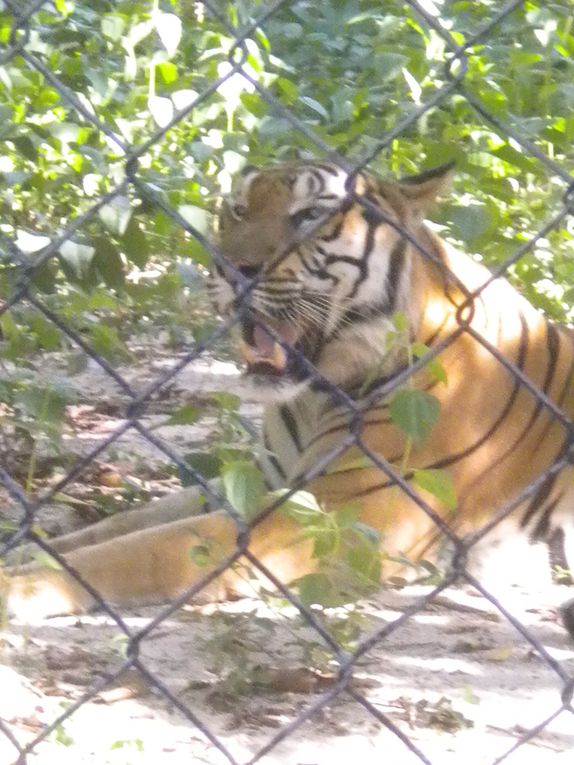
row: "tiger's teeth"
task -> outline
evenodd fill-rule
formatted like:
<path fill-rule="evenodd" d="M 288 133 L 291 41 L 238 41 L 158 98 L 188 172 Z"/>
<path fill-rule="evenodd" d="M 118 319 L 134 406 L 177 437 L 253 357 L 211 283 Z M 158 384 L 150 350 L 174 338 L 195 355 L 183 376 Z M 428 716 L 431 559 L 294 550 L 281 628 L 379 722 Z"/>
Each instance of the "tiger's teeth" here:
<path fill-rule="evenodd" d="M 280 369 L 284 369 L 287 365 L 287 354 L 284 348 L 276 341 L 273 346 L 273 350 L 270 362 L 275 368 Z"/>
<path fill-rule="evenodd" d="M 259 363 L 266 363 L 279 370 L 285 369 L 287 365 L 287 353 L 283 347 L 277 342 L 273 343 L 271 354 L 265 354 L 260 352 L 255 348 L 244 341 L 240 341 L 240 350 L 244 359 L 249 366 Z"/>
<path fill-rule="evenodd" d="M 251 346 L 247 343 L 245 341 L 241 340 L 239 344 L 241 354 L 248 365 L 254 364 L 259 358 L 259 354 L 257 353 L 256 349 Z"/>

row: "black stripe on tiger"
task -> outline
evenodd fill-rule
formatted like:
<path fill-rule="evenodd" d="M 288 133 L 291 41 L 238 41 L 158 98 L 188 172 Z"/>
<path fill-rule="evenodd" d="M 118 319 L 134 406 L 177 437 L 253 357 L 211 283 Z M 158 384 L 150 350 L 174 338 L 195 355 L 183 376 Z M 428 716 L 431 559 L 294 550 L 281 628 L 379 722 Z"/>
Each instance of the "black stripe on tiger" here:
<path fill-rule="evenodd" d="M 524 528 L 528 525 L 541 506 L 549 497 L 558 477 L 558 473 L 554 473 L 546 478 L 535 493 L 525 510 L 520 522 L 520 526 Z M 566 456 L 571 446 L 570 437 L 567 435 L 563 441 L 562 445 L 553 462 L 558 462 Z"/>
<path fill-rule="evenodd" d="M 332 232 L 326 234 L 322 234 L 321 241 L 327 243 L 338 240 L 340 236 L 345 222 L 344 216 L 340 218 L 337 222 Z"/>
<path fill-rule="evenodd" d="M 556 399 L 556 403 L 560 409 L 563 409 L 566 402 L 567 395 L 572 392 L 574 381 L 574 359 L 569 367 L 559 394 Z M 540 436 L 540 442 L 544 441 L 550 429 L 555 423 L 555 419 L 552 415 Z"/>
<path fill-rule="evenodd" d="M 299 428 L 296 420 L 293 414 L 287 405 L 284 405 L 279 408 L 279 413 L 282 421 L 296 449 L 300 454 L 303 450 L 303 447 L 300 436 Z"/>
<path fill-rule="evenodd" d="M 316 168 L 326 172 L 336 177 L 340 172 L 338 168 L 327 162 L 316 161 L 312 162 L 305 163 L 306 166 L 310 168 Z"/>
<path fill-rule="evenodd" d="M 551 384 L 554 378 L 555 371 L 560 349 L 560 336 L 558 330 L 550 320 L 547 324 L 547 341 L 546 346 L 549 356 L 548 365 L 542 389 L 544 393 L 548 393 Z"/>
<path fill-rule="evenodd" d="M 328 272 L 318 255 L 299 252 L 298 255 L 303 265 L 309 274 L 331 282 L 335 286 L 339 283 L 339 279 L 335 275 Z M 322 257 L 327 255 L 324 249 L 316 245 L 316 249 Z M 310 256 L 313 262 L 312 265 L 307 261 Z"/>
<path fill-rule="evenodd" d="M 547 339 L 548 343 L 547 348 L 549 352 L 549 360 L 545 377 L 542 389 L 544 393 L 547 393 L 553 381 L 558 357 L 559 345 L 559 340 L 558 333 L 555 327 L 549 322 L 547 326 Z M 503 453 L 497 457 L 496 464 L 498 465 L 511 456 L 531 430 L 539 416 L 542 410 L 543 406 L 542 402 L 536 398 L 530 418 L 521 431 L 509 445 Z M 479 480 L 484 475 L 481 474 L 476 477 L 475 481 Z M 554 416 L 550 415 L 551 419 L 549 425 L 555 420 Z M 540 444 L 543 438 L 539 438 Z M 487 469 L 484 474 L 488 473 Z"/>
<path fill-rule="evenodd" d="M 353 286 L 348 292 L 347 299 L 355 297 L 360 285 L 364 282 L 368 275 L 368 256 L 373 249 L 374 235 L 369 231 L 367 235 L 363 256 L 359 259 L 348 256 L 328 255 L 326 259 L 326 267 L 341 263 L 345 263 L 352 266 L 358 270 L 358 275 Z"/>
<path fill-rule="evenodd" d="M 275 456 L 267 435 L 264 431 L 262 435 L 263 443 L 266 453 L 266 459 L 281 478 L 285 481 L 287 480 L 287 474 L 280 463 Z M 256 461 L 264 476 L 265 476 L 265 469 Z M 266 484 L 269 489 L 273 488 L 270 484 L 270 482 L 266 480 Z"/>
<path fill-rule="evenodd" d="M 548 498 L 556 481 L 557 475 L 551 475 L 546 479 L 535 493 L 527 506 L 525 511 L 520 521 L 520 525 L 523 529 L 526 527 L 539 508 Z"/>
<path fill-rule="evenodd" d="M 548 504 L 542 511 L 534 529 L 529 537 L 532 542 L 542 541 L 548 539 L 551 529 L 551 518 L 555 509 L 563 498 L 563 493 L 562 493 Z"/>
<path fill-rule="evenodd" d="M 521 387 L 521 381 L 513 375 L 514 381 L 511 393 L 501 413 L 492 425 L 478 440 L 462 451 L 451 455 L 426 466 L 425 469 L 444 469 L 469 456 L 484 445 L 501 426 L 512 410 Z M 521 315 L 521 334 L 518 358 L 515 363 L 516 368 L 523 371 L 528 349 L 529 337 L 528 325 Z M 357 496 L 363 497 L 382 489 L 395 485 L 395 481 L 389 480 L 358 493 Z M 387 458 L 387 462 L 400 461 L 400 456 Z M 409 481 L 413 475 L 411 471 L 403 477 Z"/>
<path fill-rule="evenodd" d="M 407 241 L 402 237 L 391 252 L 390 259 L 390 266 L 387 277 L 387 304 L 385 310 L 386 313 L 391 313 L 395 310 L 397 298 L 401 277 L 405 262 L 405 255 L 407 247 Z"/>
<path fill-rule="evenodd" d="M 352 323 L 365 322 L 382 315 L 391 315 L 395 309 L 402 271 L 404 267 L 407 244 L 406 240 L 401 239 L 394 247 L 390 254 L 390 264 L 384 288 L 384 292 L 379 302 L 373 304 L 347 310 L 343 315 L 329 337 L 335 337 L 340 330 Z"/>
<path fill-rule="evenodd" d="M 517 376 L 512 375 L 514 381 L 511 392 L 504 407 L 502 412 L 488 431 L 471 446 L 459 453 L 438 461 L 430 466 L 431 469 L 441 469 L 447 467 L 468 456 L 485 444 L 501 426 L 512 410 L 519 392 L 522 386 L 521 380 Z M 523 372 L 528 351 L 529 343 L 529 329 L 522 313 L 520 316 L 521 328 L 521 334 L 517 361 L 514 362 L 514 366 L 521 372 Z"/>

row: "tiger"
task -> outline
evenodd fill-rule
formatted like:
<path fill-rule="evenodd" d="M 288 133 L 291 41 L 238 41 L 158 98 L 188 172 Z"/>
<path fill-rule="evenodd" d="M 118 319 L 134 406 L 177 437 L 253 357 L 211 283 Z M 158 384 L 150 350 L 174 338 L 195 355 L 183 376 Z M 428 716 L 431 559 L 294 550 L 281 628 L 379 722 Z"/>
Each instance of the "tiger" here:
<path fill-rule="evenodd" d="M 125 513 L 51 542 L 68 564 L 59 568 L 29 564 L 11 569 L 4 590 L 10 612 L 25 618 L 88 611 L 97 605 L 96 595 L 120 607 L 182 599 L 193 585 L 204 602 L 253 595 L 253 579 L 287 586 L 318 570 L 316 550 L 293 513 L 281 511 L 278 489 L 308 489 L 325 513 L 353 505 L 361 523 L 379 533 L 382 547 L 381 581 L 396 575 L 405 561 L 438 561 L 449 537 L 460 572 L 479 572 L 490 552 L 518 538 L 542 547 L 560 535 L 567 566 L 574 567 L 574 483 L 572 474 L 574 391 L 574 336 L 572 330 L 549 321 L 502 276 L 443 240 L 426 219 L 439 197 L 448 192 L 454 170 L 451 163 L 399 180 L 385 179 L 365 170 L 351 172 L 328 160 L 304 160 L 258 167 L 246 165 L 221 206 L 214 261 L 208 280 L 209 296 L 222 319 L 230 324 L 243 368 L 244 396 L 264 403 L 260 461 L 270 494 L 247 526 L 212 502 L 221 487 L 192 487 L 132 513 Z M 438 402 L 439 415 L 428 437 L 416 442 L 389 416 L 394 394 L 405 385 L 424 391 Z M 448 509 L 440 497 L 412 483 L 416 470 L 446 471 L 454 489 L 457 505 Z M 395 343 L 397 317 L 401 315 L 408 343 Z M 445 379 L 428 375 L 431 358 L 441 363 Z M 207 561 L 190 554 L 200 540 L 209 553 Z M 574 605 L 565 606 L 565 620 L 573 633 Z M 407 349 L 416 343 L 426 351 L 414 359 Z M 68 565 L 90 587 L 86 588 L 66 569 Z"/>

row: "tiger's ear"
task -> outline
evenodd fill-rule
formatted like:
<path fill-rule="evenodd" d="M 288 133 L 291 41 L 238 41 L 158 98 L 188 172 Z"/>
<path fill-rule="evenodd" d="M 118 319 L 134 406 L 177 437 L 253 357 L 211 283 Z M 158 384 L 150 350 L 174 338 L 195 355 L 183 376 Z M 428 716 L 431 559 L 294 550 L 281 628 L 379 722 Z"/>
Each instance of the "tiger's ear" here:
<path fill-rule="evenodd" d="M 244 178 L 254 173 L 259 171 L 258 167 L 252 164 L 245 164 L 239 172 L 240 177 Z"/>
<path fill-rule="evenodd" d="M 455 160 L 447 163 L 414 176 L 401 179 L 398 184 L 401 193 L 408 201 L 411 207 L 416 214 L 424 217 L 438 196 L 450 190 L 451 183 L 453 179 Z"/>

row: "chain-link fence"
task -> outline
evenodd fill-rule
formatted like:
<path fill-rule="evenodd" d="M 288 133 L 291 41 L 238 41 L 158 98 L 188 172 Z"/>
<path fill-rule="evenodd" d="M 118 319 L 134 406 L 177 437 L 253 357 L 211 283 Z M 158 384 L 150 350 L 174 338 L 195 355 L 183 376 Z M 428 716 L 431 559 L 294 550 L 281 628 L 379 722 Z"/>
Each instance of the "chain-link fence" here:
<path fill-rule="evenodd" d="M 0 718 L 0 732 L 12 743 L 18 765 L 34 760 L 35 749 L 77 711 L 129 669 L 138 670 L 155 692 L 170 703 L 215 746 L 230 764 L 240 761 L 205 721 L 202 711 L 185 702 L 141 657 L 141 647 L 173 613 L 243 556 L 272 582 L 331 651 L 338 664 L 336 676 L 327 689 L 313 697 L 288 724 L 282 724 L 252 755 L 250 762 L 256 762 L 343 696 L 351 698 L 409 750 L 410 762 L 439 763 L 368 696 L 353 680 L 358 666 L 374 647 L 382 644 L 419 615 L 454 583 L 467 582 L 498 610 L 555 677 L 558 693 L 536 724 L 513 733 L 511 745 L 502 748 L 496 762 L 522 762 L 520 751 L 560 715 L 571 713 L 574 678 L 522 621 L 513 615 L 466 569 L 467 554 L 488 532 L 528 498 L 534 498 L 561 469 L 571 462 L 572 424 L 546 393 L 535 387 L 524 372 L 474 332 L 473 337 L 500 361 L 564 428 L 569 445 L 559 459 L 511 502 L 505 504 L 473 539 L 459 539 L 401 475 L 378 455 L 361 447 L 381 471 L 433 517 L 456 550 L 448 573 L 438 585 L 407 606 L 401 615 L 373 631 L 349 653 L 333 637 L 313 610 L 307 606 L 249 551 L 249 526 L 194 468 L 140 419 L 150 401 L 161 394 L 176 376 L 227 335 L 239 318 L 225 322 L 200 341 L 166 372 L 158 375 L 142 392 L 129 383 L 76 327 L 49 305 L 35 286 L 35 276 L 92 220 L 119 198 L 130 196 L 150 208 L 161 209 L 170 221 L 197 241 L 220 263 L 222 258 L 205 235 L 142 175 L 141 166 L 149 150 L 168 137 L 171 129 L 198 113 L 215 93 L 239 75 L 277 117 L 286 122 L 295 135 L 303 136 L 309 147 L 353 174 L 365 167 L 453 94 L 464 101 L 490 126 L 507 138 L 528 161 L 539 161 L 561 188 L 562 204 L 537 230 L 500 262 L 494 276 L 503 275 L 537 247 L 538 243 L 559 227 L 573 211 L 574 177 L 525 131 L 505 122 L 466 85 L 470 51 L 476 45 L 487 44 L 507 18 L 527 4 L 526 0 L 512 0 L 496 10 L 461 43 L 458 36 L 451 34 L 438 13 L 442 4 L 407 0 L 405 6 L 423 28 L 441 40 L 446 52 L 442 83 L 428 99 L 420 102 L 353 161 L 334 151 L 328 141 L 258 79 L 250 66 L 250 39 L 287 7 L 297 4 L 289 0 L 261 3 L 254 21 L 237 28 L 216 1 L 193 4 L 193 13 L 215 18 L 233 42 L 228 52 L 228 66 L 217 73 L 184 107 L 169 115 L 146 140 L 132 143 L 99 118 L 97 109 L 71 89 L 52 70 L 50 57 L 38 42 L 37 13 L 46 5 L 45 0 L 25 3 L 5 0 L 3 16 L 6 33 L 0 66 L 18 59 L 58 93 L 64 108 L 73 111 L 121 150 L 124 176 L 112 189 L 98 196 L 32 257 L 3 233 L 3 261 L 16 275 L 9 294 L 4 296 L 0 314 L 6 317 L 16 306 L 30 306 L 93 360 L 119 387 L 126 402 L 123 424 L 100 441 L 39 497 L 33 499 L 5 466 L 0 466 L 0 481 L 22 512 L 18 527 L 0 552 L 4 554 L 26 541 L 33 541 L 74 577 L 79 575 L 36 529 L 37 511 L 63 493 L 102 454 L 128 431 L 138 432 L 204 490 L 211 506 L 226 507 L 237 523 L 237 549 L 212 572 L 149 620 L 143 628 L 134 628 L 86 582 L 82 582 L 100 608 L 126 638 L 126 658 L 24 744 L 9 723 Z M 360 443 L 361 417 L 354 401 L 331 385 L 332 397 L 352 415 L 353 424 L 344 445 L 325 456 L 292 490 L 303 488 L 351 443 Z M 436 356 L 462 332 L 473 333 L 465 314 L 485 286 L 475 293 L 466 291 L 467 302 L 459 309 L 459 330 L 431 353 Z M 376 392 L 379 398 L 389 395 L 430 360 L 427 354 Z M 260 523 L 285 500 L 275 501 L 254 523 Z M 362 196 L 358 201 L 376 217 L 381 212 Z M 59 12 L 71 12 L 66 3 L 55 4 Z"/>

